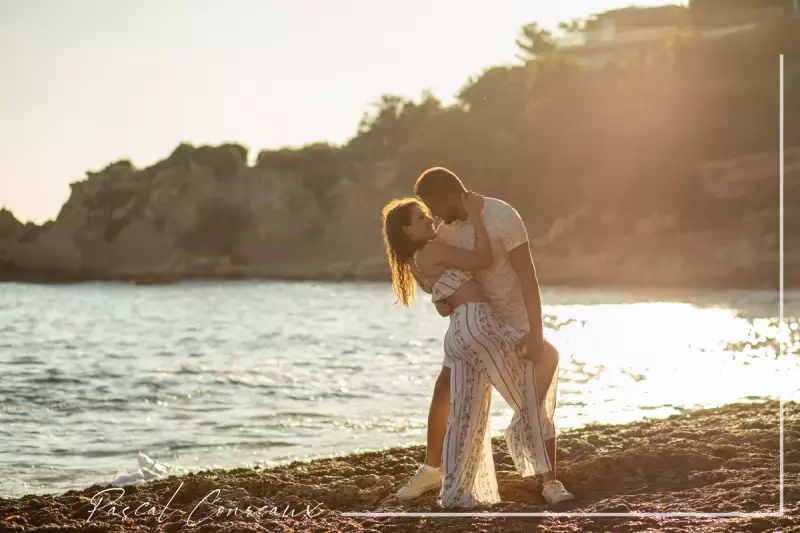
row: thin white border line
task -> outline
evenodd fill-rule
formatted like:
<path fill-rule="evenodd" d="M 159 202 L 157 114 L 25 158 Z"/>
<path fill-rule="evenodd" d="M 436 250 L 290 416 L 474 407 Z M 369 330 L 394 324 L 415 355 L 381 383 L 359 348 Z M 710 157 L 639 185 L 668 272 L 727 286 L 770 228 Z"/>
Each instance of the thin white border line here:
<path fill-rule="evenodd" d="M 778 352 L 779 366 L 783 363 L 783 342 L 782 335 L 784 328 L 784 195 L 784 55 L 780 53 L 779 66 L 779 190 L 779 310 Z M 784 373 L 782 373 L 779 382 L 779 399 L 780 441 L 779 445 L 780 451 L 779 461 L 780 465 L 780 512 L 784 514 L 784 427 L 783 404 L 783 393 Z"/>
<path fill-rule="evenodd" d="M 559 513 L 551 512 L 528 513 L 524 512 L 516 513 L 488 512 L 449 512 L 433 513 L 411 512 L 348 512 L 340 515 L 346 517 L 539 517 L 548 518 L 571 517 L 628 517 L 647 518 L 718 517 L 740 518 L 745 517 L 780 517 L 785 515 L 781 512 L 758 512 L 748 513 L 726 512 L 716 513 L 712 512 L 704 513 L 641 513 L 634 512 L 622 513 L 591 512 Z"/>
<path fill-rule="evenodd" d="M 572 513 L 533 513 L 453 512 L 431 513 L 401 512 L 355 512 L 341 513 L 346 517 L 513 517 L 544 517 L 548 518 L 565 517 L 643 517 L 662 518 L 697 517 L 784 517 L 784 445 L 783 372 L 779 381 L 779 402 L 780 440 L 779 445 L 780 455 L 779 459 L 780 469 L 780 503 L 778 512 L 768 513 L 761 512 L 745 513 L 640 513 L 633 512 L 625 513 L 582 512 Z M 784 54 L 779 54 L 779 61 L 779 313 L 778 336 L 778 352 L 779 368 L 783 360 L 783 351 L 782 334 L 784 327 Z"/>

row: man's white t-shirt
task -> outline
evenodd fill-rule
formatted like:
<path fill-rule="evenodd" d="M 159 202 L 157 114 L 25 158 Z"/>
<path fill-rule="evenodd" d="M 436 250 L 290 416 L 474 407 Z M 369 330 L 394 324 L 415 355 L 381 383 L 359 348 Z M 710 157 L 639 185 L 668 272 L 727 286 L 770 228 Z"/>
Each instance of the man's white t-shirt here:
<path fill-rule="evenodd" d="M 493 257 L 491 266 L 474 272 L 475 277 L 481 285 L 495 314 L 503 321 L 522 330 L 529 331 L 530 327 L 519 279 L 509 260 L 508 252 L 527 242 L 528 238 L 525 226 L 517 211 L 510 205 L 499 199 L 486 197 L 484 201 L 483 218 L 491 244 Z M 475 242 L 475 235 L 471 220 L 443 224 L 439 227 L 437 240 L 449 245 L 473 250 Z"/>

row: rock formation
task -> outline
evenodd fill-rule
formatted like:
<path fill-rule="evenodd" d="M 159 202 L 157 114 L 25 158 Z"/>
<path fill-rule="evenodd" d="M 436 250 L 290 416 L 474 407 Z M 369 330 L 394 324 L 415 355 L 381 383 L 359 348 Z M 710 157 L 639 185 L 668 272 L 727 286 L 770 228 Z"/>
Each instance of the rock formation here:
<path fill-rule="evenodd" d="M 172 280 L 193 277 L 283 277 L 304 278 L 381 277 L 384 269 L 378 223 L 381 197 L 359 186 L 351 175 L 330 176 L 330 184 L 316 189 L 304 175 L 263 162 L 248 168 L 245 150 L 235 145 L 195 148 L 181 144 L 170 157 L 149 168 L 137 171 L 128 161 L 113 163 L 100 172 L 88 172 L 85 180 L 72 183 L 70 196 L 53 223 L 27 229 L 7 211 L 0 211 L 0 263 L 8 278 L 69 280 L 98 279 Z M 376 270 L 364 269 L 370 252 L 381 260 Z"/>
<path fill-rule="evenodd" d="M 327 144 L 311 146 L 301 161 L 297 151 L 262 152 L 255 166 L 248 166 L 246 149 L 236 145 L 196 148 L 182 143 L 168 158 L 146 169 L 136 169 L 127 161 L 119 161 L 71 185 L 71 195 L 54 221 L 39 226 L 19 223 L 8 210 L 0 210 L 0 279 L 63 281 L 95 279 L 120 279 L 153 282 L 201 278 L 387 279 L 379 225 L 380 207 L 391 198 L 409 193 L 414 176 L 399 176 L 392 163 L 355 165 Z M 623 221 L 612 215 L 602 217 L 578 211 L 539 231 L 528 228 L 541 282 L 558 284 L 759 287 L 777 287 L 777 185 L 777 162 L 772 154 L 758 154 L 704 166 L 696 171 L 696 187 L 706 203 L 741 204 L 742 220 L 687 228 L 682 213 L 656 213 L 636 221 Z M 786 193 L 800 195 L 800 147 L 787 152 Z M 787 284 L 800 283 L 800 258 L 794 248 L 787 253 Z M 798 214 L 787 212 L 787 233 L 796 222 Z M 511 200 L 524 216 L 527 206 Z M 698 215 L 713 220 L 714 212 L 702 212 Z"/>

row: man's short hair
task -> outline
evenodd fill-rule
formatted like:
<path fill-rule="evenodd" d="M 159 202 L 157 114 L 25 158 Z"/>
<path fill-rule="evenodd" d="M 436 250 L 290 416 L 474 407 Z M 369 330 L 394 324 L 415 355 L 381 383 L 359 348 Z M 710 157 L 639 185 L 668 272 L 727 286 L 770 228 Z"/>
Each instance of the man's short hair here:
<path fill-rule="evenodd" d="M 414 190 L 417 197 L 435 197 L 458 193 L 467 192 L 461 180 L 451 171 L 442 167 L 434 167 L 425 171 L 420 175 L 415 184 Z"/>

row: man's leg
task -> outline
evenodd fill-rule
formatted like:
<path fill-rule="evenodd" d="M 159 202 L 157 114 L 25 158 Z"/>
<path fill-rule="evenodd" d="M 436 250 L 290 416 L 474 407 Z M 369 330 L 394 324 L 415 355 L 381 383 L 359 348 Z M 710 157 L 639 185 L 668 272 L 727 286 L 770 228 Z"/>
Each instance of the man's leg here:
<path fill-rule="evenodd" d="M 556 478 L 556 454 L 557 450 L 556 439 L 552 438 L 545 441 L 545 447 L 549 458 L 550 458 L 553 469 L 549 472 L 542 474 L 542 481 L 547 482 L 552 480 Z"/>
<path fill-rule="evenodd" d="M 433 468 L 438 468 L 442 466 L 443 442 L 446 434 L 450 405 L 450 368 L 443 366 L 435 384 L 433 395 L 429 410 L 427 436 L 427 447 L 425 464 Z"/>
<path fill-rule="evenodd" d="M 541 360 L 536 362 L 537 390 L 541 396 L 539 404 L 544 406 L 544 412 L 548 419 L 546 426 L 543 431 L 547 453 L 551 461 L 552 471 L 543 475 L 543 496 L 548 503 L 555 504 L 565 501 L 574 499 L 573 495 L 567 491 L 561 482 L 556 480 L 556 460 L 557 448 L 554 424 L 553 420 L 556 400 L 556 391 L 558 383 L 558 371 L 559 355 L 557 349 L 551 344 L 545 341 L 543 354 Z M 543 387 L 538 389 L 540 378 Z"/>
<path fill-rule="evenodd" d="M 550 388 L 556 386 L 557 376 L 554 375 L 558 369 L 559 359 L 559 354 L 556 348 L 548 342 L 544 340 L 544 349 L 542 354 L 542 358 L 535 363 L 536 373 L 536 388 L 540 395 L 539 400 L 540 404 L 545 401 L 546 396 L 551 393 Z M 557 446 L 555 436 L 545 441 L 545 446 L 552 465 L 552 471 L 543 474 L 543 481 L 546 482 L 556 478 L 556 464 Z"/>

